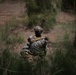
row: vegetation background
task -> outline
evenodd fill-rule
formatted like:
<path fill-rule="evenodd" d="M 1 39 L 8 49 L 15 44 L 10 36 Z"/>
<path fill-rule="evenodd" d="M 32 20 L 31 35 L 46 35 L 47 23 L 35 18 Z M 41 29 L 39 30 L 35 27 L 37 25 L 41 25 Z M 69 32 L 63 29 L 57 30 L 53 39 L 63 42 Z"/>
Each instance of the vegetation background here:
<path fill-rule="evenodd" d="M 21 0 L 0 0 L 0 37 L 0 75 L 76 75 L 76 0 Z M 29 34 L 29 30 L 30 31 L 32 35 L 32 29 L 34 25 L 39 25 L 43 27 L 44 29 L 44 34 L 42 35 L 47 35 L 49 38 L 51 42 L 51 43 L 49 42 L 47 54 L 44 58 L 40 60 L 35 57 L 33 61 L 29 59 L 30 60 L 25 59 L 25 60 L 21 58 L 20 53 L 21 50 L 26 41 L 27 38 L 25 38 L 25 33 Z M 68 18 L 70 19 L 63 18 L 61 21 L 62 16 L 64 16 L 64 14 L 62 14 L 60 15 L 60 13 L 64 13 L 65 11 L 66 16 L 69 15 L 67 16 L 73 15 L 73 19 L 69 17 Z M 58 13 L 60 16 L 60 19 L 58 19 Z M 5 14 L 8 12 L 8 13 L 6 16 Z M 5 6 L 4 7 L 4 8 L 1 7 Z M 14 12 L 16 13 L 14 14 L 13 14 Z M 17 8 L 17 13 L 16 11 Z M 10 8 L 10 12 L 9 10 Z M 20 10 L 22 11 L 19 11 Z"/>

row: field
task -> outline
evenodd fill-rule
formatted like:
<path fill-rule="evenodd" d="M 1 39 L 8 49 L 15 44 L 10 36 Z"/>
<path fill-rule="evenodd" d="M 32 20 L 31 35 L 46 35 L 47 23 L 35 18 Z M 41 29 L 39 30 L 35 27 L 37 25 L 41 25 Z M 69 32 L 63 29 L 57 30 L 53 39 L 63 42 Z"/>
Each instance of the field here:
<path fill-rule="evenodd" d="M 75 50 L 73 46 L 75 42 L 76 28 L 75 23 L 76 25 L 76 14 L 71 12 L 65 12 L 60 10 L 55 7 L 56 10 L 55 12 L 53 11 L 45 12 L 47 11 L 41 10 L 41 12 L 37 13 L 38 11 L 35 13 L 34 14 L 32 10 L 29 14 L 28 11 L 27 6 L 27 2 L 22 1 L 18 0 L 16 1 L 11 0 L 13 1 L 6 1 L 2 3 L 0 3 L 0 75 L 35 75 L 76 75 L 76 59 L 75 61 L 76 55 Z M 47 53 L 45 57 L 43 59 L 37 60 L 36 57 L 34 57 L 30 55 L 28 57 L 29 60 L 25 59 L 25 60 L 21 58 L 20 52 L 25 44 L 26 42 L 27 44 L 27 39 L 30 35 L 34 35 L 34 31 L 33 28 L 35 24 L 41 25 L 40 24 L 42 19 L 43 19 L 47 20 L 43 24 L 44 31 L 42 35 L 44 36 L 48 36 L 49 40 L 48 44 Z M 53 5 L 55 6 L 55 4 Z M 43 7 L 42 9 L 44 9 Z M 44 11 L 44 13 L 42 12 Z M 31 14 L 32 12 L 32 16 Z"/>

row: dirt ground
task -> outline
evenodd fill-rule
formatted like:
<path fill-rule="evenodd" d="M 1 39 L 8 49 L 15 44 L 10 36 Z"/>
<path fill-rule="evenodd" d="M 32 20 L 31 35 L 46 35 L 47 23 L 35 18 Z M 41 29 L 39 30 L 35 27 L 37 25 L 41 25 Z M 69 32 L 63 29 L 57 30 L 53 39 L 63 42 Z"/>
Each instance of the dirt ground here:
<path fill-rule="evenodd" d="M 67 12 L 59 12 L 56 19 L 58 21 L 56 22 L 63 23 L 61 22 L 65 23 L 75 20 L 76 16 Z"/>
<path fill-rule="evenodd" d="M 25 3 L 21 1 L 19 2 L 20 1 L 15 1 L 11 0 L 13 1 L 5 2 L 2 4 L 0 4 L 0 25 L 6 24 L 4 23 L 9 20 L 13 17 L 19 18 L 25 11 Z"/>

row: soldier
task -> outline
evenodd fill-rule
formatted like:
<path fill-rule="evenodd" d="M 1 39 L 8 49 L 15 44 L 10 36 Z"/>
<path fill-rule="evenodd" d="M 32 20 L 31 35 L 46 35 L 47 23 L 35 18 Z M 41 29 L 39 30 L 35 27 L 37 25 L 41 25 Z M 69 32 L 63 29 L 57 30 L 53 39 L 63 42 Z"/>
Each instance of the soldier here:
<path fill-rule="evenodd" d="M 34 26 L 35 35 L 34 36 L 30 36 L 27 40 L 28 40 L 27 48 L 25 45 L 22 52 L 21 53 L 22 56 L 23 52 L 25 52 L 25 54 L 29 54 L 42 56 L 46 55 L 46 49 L 48 38 L 46 37 L 44 37 L 41 35 L 43 31 L 43 28 L 39 27 L 41 26 L 36 26 L 35 28 Z"/>

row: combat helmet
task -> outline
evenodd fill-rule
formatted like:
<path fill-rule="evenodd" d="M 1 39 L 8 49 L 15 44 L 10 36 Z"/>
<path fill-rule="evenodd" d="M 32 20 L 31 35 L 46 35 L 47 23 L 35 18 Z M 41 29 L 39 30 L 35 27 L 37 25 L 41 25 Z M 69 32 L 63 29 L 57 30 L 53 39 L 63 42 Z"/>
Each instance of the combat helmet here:
<path fill-rule="evenodd" d="M 43 28 L 42 28 L 39 26 L 35 26 L 34 29 L 35 32 L 39 32 L 41 34 L 43 32 Z"/>

